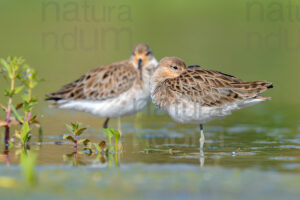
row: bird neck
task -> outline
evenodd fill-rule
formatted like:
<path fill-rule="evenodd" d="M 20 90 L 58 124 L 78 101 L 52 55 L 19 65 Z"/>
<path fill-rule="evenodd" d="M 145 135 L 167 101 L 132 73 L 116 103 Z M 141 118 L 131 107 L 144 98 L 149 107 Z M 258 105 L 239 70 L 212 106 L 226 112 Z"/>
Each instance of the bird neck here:
<path fill-rule="evenodd" d="M 152 77 L 151 78 L 151 82 L 150 80 L 151 86 L 151 91 L 155 90 L 156 86 L 160 83 L 167 79 L 169 77 L 165 76 L 164 77 L 164 72 L 159 68 L 156 70 L 155 71 Z"/>

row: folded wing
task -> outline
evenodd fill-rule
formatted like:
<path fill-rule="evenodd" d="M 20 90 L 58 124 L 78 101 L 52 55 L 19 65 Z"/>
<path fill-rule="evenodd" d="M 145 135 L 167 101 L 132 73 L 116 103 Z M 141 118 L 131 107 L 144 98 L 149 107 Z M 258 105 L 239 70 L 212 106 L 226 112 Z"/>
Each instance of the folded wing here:
<path fill-rule="evenodd" d="M 273 87 L 272 83 L 267 82 L 263 81 L 259 81 L 245 82 L 235 77 L 221 72 L 210 70 L 206 70 L 199 67 L 191 66 L 177 78 L 165 80 L 165 85 L 169 95 L 172 95 L 172 93 L 177 93 L 176 96 L 180 95 L 181 97 L 186 98 L 193 102 L 198 103 L 203 106 L 221 106 L 225 104 L 230 103 L 237 101 L 254 98 L 269 98 L 267 97 L 259 97 L 260 94 L 268 89 Z"/>
<path fill-rule="evenodd" d="M 47 95 L 46 101 L 47 100 L 57 101 L 64 100 L 103 100 L 116 97 L 125 92 L 129 90 L 132 86 L 138 75 L 137 70 L 127 61 L 121 62 L 97 68 L 84 75 L 77 80 L 71 83 L 66 85 L 56 92 Z"/>

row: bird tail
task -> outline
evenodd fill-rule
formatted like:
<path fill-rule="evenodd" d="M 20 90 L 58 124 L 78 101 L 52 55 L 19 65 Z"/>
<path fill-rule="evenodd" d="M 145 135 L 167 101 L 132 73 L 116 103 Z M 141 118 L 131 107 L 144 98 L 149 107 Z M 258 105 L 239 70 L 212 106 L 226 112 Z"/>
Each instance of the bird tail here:
<path fill-rule="evenodd" d="M 243 97 L 246 98 L 251 98 L 264 99 L 266 100 L 271 98 L 269 97 L 264 97 L 260 96 L 261 94 L 262 93 L 269 89 L 273 88 L 273 84 L 269 82 L 263 81 L 252 81 L 250 82 L 246 82 L 234 83 L 232 84 L 233 88 L 233 91 L 239 94 Z"/>

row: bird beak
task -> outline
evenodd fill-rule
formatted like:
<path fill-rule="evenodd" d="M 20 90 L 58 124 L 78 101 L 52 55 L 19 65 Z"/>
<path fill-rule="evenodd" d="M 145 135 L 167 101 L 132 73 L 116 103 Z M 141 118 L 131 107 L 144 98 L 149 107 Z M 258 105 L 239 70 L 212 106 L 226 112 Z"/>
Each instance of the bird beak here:
<path fill-rule="evenodd" d="M 143 65 L 141 65 L 143 60 L 141 59 L 142 58 L 138 59 L 138 69 L 141 70 L 142 66 Z"/>

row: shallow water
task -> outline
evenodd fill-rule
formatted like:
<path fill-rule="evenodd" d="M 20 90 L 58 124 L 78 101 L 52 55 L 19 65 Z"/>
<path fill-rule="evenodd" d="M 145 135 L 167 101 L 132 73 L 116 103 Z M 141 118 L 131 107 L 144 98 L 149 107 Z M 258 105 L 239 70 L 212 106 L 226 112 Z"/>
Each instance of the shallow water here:
<path fill-rule="evenodd" d="M 267 103 L 260 105 L 237 112 L 223 120 L 218 120 L 205 126 L 205 140 L 204 157 L 200 156 L 199 143 L 199 127 L 195 125 L 184 125 L 178 124 L 169 119 L 165 114 L 151 106 L 138 115 L 122 119 L 122 151 L 119 156 L 118 161 L 120 165 L 137 163 L 154 164 L 191 164 L 196 166 L 209 167 L 215 166 L 229 168 L 268 170 L 277 171 L 278 173 L 285 172 L 300 173 L 300 133 L 299 128 L 296 124 L 291 126 L 292 121 L 287 122 L 283 120 L 275 121 L 279 118 L 284 118 L 284 112 L 281 116 L 280 111 L 276 111 L 277 117 L 272 116 L 274 112 L 269 112 L 269 107 L 274 105 L 266 105 Z M 49 108 L 45 105 L 43 108 L 44 115 L 50 115 L 42 119 L 44 134 L 41 142 L 35 133 L 30 145 L 32 150 L 37 150 L 39 154 L 38 159 L 38 165 L 66 165 L 70 162 L 66 160 L 64 155 L 73 152 L 73 147 L 71 143 L 62 139 L 62 135 L 67 132 L 63 125 L 69 121 L 81 121 L 88 128 L 83 137 L 89 139 L 93 142 L 107 141 L 100 127 L 103 120 L 89 115 L 78 112 L 54 110 Z M 15 154 L 18 148 L 17 144 L 11 149 L 9 155 L 2 154 L 0 158 L 2 163 L 6 162 L 8 155 L 11 165 L 18 164 L 19 157 Z M 97 156 L 89 155 L 83 153 L 78 156 L 83 165 L 93 165 Z M 101 166 L 106 166 L 109 158 L 103 158 Z M 111 120 L 110 127 L 116 127 L 117 120 Z M 264 116 L 268 116 L 268 121 L 260 121 Z M 249 123 L 243 123 L 246 121 L 242 118 L 247 118 Z M 256 113 L 256 109 L 260 109 L 260 113 Z M 57 120 L 61 122 L 55 127 Z M 2 152 L 4 152 L 3 145 L 1 145 Z M 296 122 L 299 118 L 294 119 Z"/>
<path fill-rule="evenodd" d="M 252 108 L 241 111 L 235 113 L 227 119 L 219 120 L 205 126 L 205 136 L 206 138 L 204 151 L 205 155 L 200 164 L 199 137 L 199 127 L 195 125 L 182 125 L 174 122 L 161 112 L 151 107 L 136 116 L 122 119 L 122 152 L 119 159 L 120 164 L 138 163 L 157 164 L 166 164 L 175 163 L 199 165 L 207 167 L 212 166 L 219 166 L 229 168 L 252 168 L 264 170 L 274 170 L 282 172 L 300 172 L 300 157 L 299 153 L 300 145 L 300 133 L 297 126 L 284 126 L 282 122 L 276 123 L 279 125 L 270 126 L 264 122 L 260 121 L 259 117 L 264 115 L 267 109 L 257 116 L 257 122 L 253 119 L 247 124 L 239 122 L 238 116 L 246 117 L 243 114 L 254 115 L 251 111 Z M 83 113 L 55 110 L 45 107 L 45 112 L 51 116 L 42 120 L 42 124 L 46 123 L 44 127 L 44 132 L 43 140 L 39 141 L 35 135 L 31 142 L 31 149 L 39 152 L 38 164 L 43 165 L 54 165 L 68 164 L 63 160 L 63 155 L 73 152 L 73 145 L 67 141 L 62 140 L 62 134 L 68 133 L 61 122 L 59 126 L 52 129 L 48 127 L 60 121 L 67 119 L 73 121 L 77 120 L 82 122 L 89 127 L 83 137 L 89 139 L 93 142 L 99 142 L 106 139 L 101 128 L 100 120 L 97 126 L 95 123 L 98 119 Z M 89 156 L 84 154 L 79 157 L 85 165 L 90 165 L 94 162 L 95 156 Z M 18 156 L 14 155 L 17 145 L 9 152 L 10 164 L 18 164 Z M 116 126 L 117 120 L 111 120 L 111 127 Z M 1 157 L 2 164 L 6 159 L 3 153 Z M 260 109 L 264 109 L 268 105 L 259 105 Z M 222 125 L 226 123 L 230 125 Z M 3 144 L 1 147 L 3 152 Z M 232 122 L 236 120 L 237 123 Z"/>
<path fill-rule="evenodd" d="M 184 125 L 176 123 L 169 118 L 166 114 L 150 105 L 137 115 L 121 119 L 122 131 L 122 150 L 119 154 L 98 155 L 89 155 L 82 151 L 83 147 L 79 146 L 79 152 L 78 156 L 72 155 L 73 145 L 61 137 L 68 132 L 63 124 L 78 121 L 89 129 L 81 136 L 95 142 L 107 140 L 101 127 L 104 120 L 84 113 L 52 109 L 48 107 L 46 103 L 41 103 L 38 108 L 44 134 L 42 138 L 37 137 L 37 130 L 34 129 L 30 149 L 38 153 L 37 170 L 38 185 L 30 189 L 23 188 L 24 181 L 20 172 L 19 162 L 20 156 L 20 148 L 16 142 L 8 154 L 4 152 L 4 144 L 0 146 L 1 153 L 0 158 L 0 191 L 6 199 L 11 199 L 23 197 L 27 199 L 38 199 L 42 196 L 51 199 L 62 199 L 67 196 L 71 198 L 94 198 L 98 196 L 131 199 L 145 198 L 150 199 L 158 199 L 171 198 L 176 199 L 185 198 L 196 199 L 200 197 L 211 199 L 229 199 L 236 198 L 251 199 L 255 198 L 272 199 L 281 199 L 285 197 L 292 199 L 298 199 L 300 183 L 300 138 L 299 107 L 292 105 L 279 105 L 271 101 L 236 112 L 224 119 L 212 122 L 204 126 L 206 141 L 203 155 L 199 148 L 199 127 L 195 125 Z M 117 120 L 110 120 L 110 127 L 117 128 Z M 9 178 L 13 185 L 3 184 L 3 178 Z M 11 195 L 10 190 L 19 191 Z"/>

